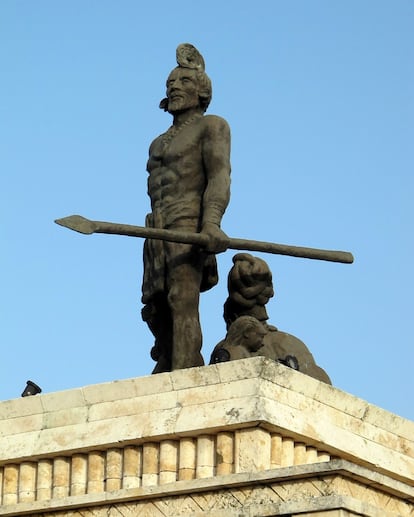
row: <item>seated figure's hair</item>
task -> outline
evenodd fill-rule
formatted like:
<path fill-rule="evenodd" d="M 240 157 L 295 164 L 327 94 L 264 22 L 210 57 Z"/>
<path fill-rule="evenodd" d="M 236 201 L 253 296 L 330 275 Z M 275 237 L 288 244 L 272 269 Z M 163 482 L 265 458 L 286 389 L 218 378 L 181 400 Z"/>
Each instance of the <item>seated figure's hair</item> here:
<path fill-rule="evenodd" d="M 229 295 L 224 305 L 224 317 L 227 327 L 237 318 L 242 315 L 251 315 L 263 322 L 268 319 L 265 307 L 270 298 L 274 296 L 274 292 L 271 272 L 266 262 L 247 253 L 238 253 L 233 258 L 233 266 L 230 271 L 228 277 L 228 289 Z"/>

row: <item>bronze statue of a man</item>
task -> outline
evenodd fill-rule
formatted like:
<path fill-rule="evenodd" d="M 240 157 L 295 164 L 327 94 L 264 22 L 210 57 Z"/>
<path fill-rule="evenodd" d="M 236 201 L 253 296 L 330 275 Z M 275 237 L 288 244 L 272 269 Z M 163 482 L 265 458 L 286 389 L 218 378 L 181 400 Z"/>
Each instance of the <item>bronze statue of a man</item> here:
<path fill-rule="evenodd" d="M 229 201 L 230 193 L 230 129 L 225 119 L 212 115 L 204 115 L 212 96 L 211 82 L 205 72 L 204 60 L 196 48 L 189 44 L 181 44 L 177 49 L 177 67 L 173 69 L 167 80 L 166 98 L 161 101 L 160 107 L 173 116 L 173 124 L 168 130 L 153 141 L 149 149 L 148 172 L 148 191 L 151 201 L 151 213 L 147 215 L 146 226 L 156 228 L 171 229 L 187 232 L 201 232 L 209 237 L 209 245 L 205 250 L 193 245 L 153 240 L 146 240 L 144 247 L 144 276 L 142 290 L 142 316 L 149 326 L 155 338 L 155 343 L 151 351 L 152 358 L 157 362 L 153 373 L 204 365 L 201 353 L 202 337 L 199 319 L 199 294 L 214 286 L 218 280 L 216 260 L 214 254 L 226 249 L 229 241 L 227 235 L 220 229 L 221 220 Z"/>

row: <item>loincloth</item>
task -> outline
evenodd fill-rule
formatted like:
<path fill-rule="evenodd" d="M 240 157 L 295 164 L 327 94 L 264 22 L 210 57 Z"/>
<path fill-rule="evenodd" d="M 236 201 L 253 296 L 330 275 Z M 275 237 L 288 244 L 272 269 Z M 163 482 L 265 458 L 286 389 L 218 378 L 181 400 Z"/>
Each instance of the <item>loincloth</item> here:
<path fill-rule="evenodd" d="M 191 265 L 196 268 L 201 268 L 202 272 L 200 287 L 200 292 L 208 291 L 218 283 L 218 278 L 217 263 L 215 255 L 203 252 L 198 246 L 178 243 L 167 243 L 164 241 L 156 239 L 146 239 L 144 243 L 143 255 L 144 267 L 142 290 L 142 303 L 147 304 L 157 295 L 163 293 L 167 294 L 167 286 L 168 272 L 177 265 L 185 263 Z M 198 220 L 187 218 L 175 222 L 173 229 L 183 231 L 193 232 L 197 231 Z M 154 223 L 154 219 L 153 214 L 148 214 L 146 218 L 146 227 L 162 227 Z"/>

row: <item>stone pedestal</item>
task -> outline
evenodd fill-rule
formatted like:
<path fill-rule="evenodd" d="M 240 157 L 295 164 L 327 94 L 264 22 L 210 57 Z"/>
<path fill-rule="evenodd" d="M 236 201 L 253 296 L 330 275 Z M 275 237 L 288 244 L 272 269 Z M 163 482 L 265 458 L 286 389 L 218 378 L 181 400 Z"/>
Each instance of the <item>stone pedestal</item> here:
<path fill-rule="evenodd" d="M 414 423 L 398 417 L 328 385 L 262 357 L 243 360 L 24 398 L 0 403 L 0 515 L 95 517 L 174 517 L 178 516 L 241 517 L 280 516 L 325 517 L 367 516 L 377 517 L 414 516 Z"/>

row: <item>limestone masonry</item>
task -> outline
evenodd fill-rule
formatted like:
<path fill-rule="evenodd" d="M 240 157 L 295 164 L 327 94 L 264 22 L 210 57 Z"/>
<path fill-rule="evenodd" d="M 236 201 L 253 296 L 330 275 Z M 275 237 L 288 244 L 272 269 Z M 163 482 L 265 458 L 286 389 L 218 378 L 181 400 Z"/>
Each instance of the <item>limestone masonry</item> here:
<path fill-rule="evenodd" d="M 166 373 L 7 401 L 0 402 L 0 516 L 149 517 L 201 516 L 222 517 L 285 516 L 320 517 L 371 516 L 375 517 L 414 516 L 414 423 L 392 414 L 326 384 L 262 357 Z"/>

